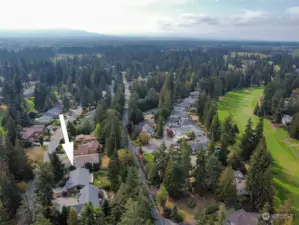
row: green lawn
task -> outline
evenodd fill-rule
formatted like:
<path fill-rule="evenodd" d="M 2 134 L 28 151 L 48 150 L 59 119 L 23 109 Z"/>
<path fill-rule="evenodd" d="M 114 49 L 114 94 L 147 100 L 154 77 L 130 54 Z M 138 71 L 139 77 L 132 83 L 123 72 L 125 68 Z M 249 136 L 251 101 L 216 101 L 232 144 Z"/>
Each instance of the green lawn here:
<path fill-rule="evenodd" d="M 155 161 L 154 160 L 154 156 L 150 153 L 147 152 L 143 153 L 143 156 L 148 163 Z"/>
<path fill-rule="evenodd" d="M 109 181 L 107 176 L 108 172 L 106 171 L 100 170 L 102 171 L 98 171 L 93 173 L 94 175 L 94 180 L 93 185 L 98 186 L 96 187 L 106 188 L 110 187 L 110 181 Z"/>
<path fill-rule="evenodd" d="M 35 111 L 34 98 L 35 97 L 29 97 L 31 98 L 27 98 L 25 99 L 28 110 L 28 112 L 34 112 Z"/>
<path fill-rule="evenodd" d="M 294 154 L 293 150 L 299 154 L 299 142 L 289 138 L 287 131 L 282 128 L 274 128 L 268 120 L 264 120 L 264 134 L 266 138 L 268 148 L 275 162 L 273 169 L 274 179 L 276 187 L 275 206 L 276 206 L 283 201 L 289 198 L 291 199 L 294 211 L 296 215 L 296 222 L 299 223 L 299 161 Z M 218 106 L 219 110 L 218 110 L 220 119 L 223 120 L 230 112 L 233 116 L 238 125 L 240 133 L 244 131 L 244 127 L 246 124 L 249 117 L 251 117 L 255 125 L 259 117 L 253 116 L 253 109 L 259 97 L 263 92 L 263 88 L 250 88 L 246 93 L 244 89 L 227 93 L 224 97 L 224 99 L 219 102 Z M 289 142 L 290 146 L 285 141 Z"/>

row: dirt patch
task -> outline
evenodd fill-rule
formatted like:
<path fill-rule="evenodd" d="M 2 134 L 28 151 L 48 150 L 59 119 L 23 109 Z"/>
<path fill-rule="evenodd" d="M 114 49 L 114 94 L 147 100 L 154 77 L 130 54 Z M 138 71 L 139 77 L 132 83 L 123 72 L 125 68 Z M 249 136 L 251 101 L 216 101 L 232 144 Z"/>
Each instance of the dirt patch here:
<path fill-rule="evenodd" d="M 107 169 L 108 167 L 108 166 L 110 159 L 107 155 L 104 155 L 101 159 L 101 169 Z"/>
<path fill-rule="evenodd" d="M 179 211 L 184 218 L 184 222 L 187 223 L 192 224 L 196 224 L 195 217 L 200 214 L 203 210 L 207 208 L 207 207 L 217 203 L 217 201 L 211 196 L 200 197 L 196 195 L 177 200 L 171 199 L 168 200 L 166 204 L 167 207 L 171 208 L 175 205 L 178 207 Z M 187 204 L 189 200 L 194 200 L 196 203 L 196 205 L 193 209 L 189 208 Z"/>
<path fill-rule="evenodd" d="M 200 118 L 196 115 L 191 115 L 191 119 L 194 121 L 198 121 L 199 119 Z"/>
<path fill-rule="evenodd" d="M 7 109 L 7 105 L 0 105 L 0 109 L 6 110 Z"/>
<path fill-rule="evenodd" d="M 25 149 L 25 151 L 29 159 L 30 160 L 35 163 L 41 162 L 43 160 L 44 154 L 45 151 L 43 147 L 39 146 L 35 146 Z"/>
<path fill-rule="evenodd" d="M 250 92 L 248 90 L 244 90 L 245 94 L 246 93 Z"/>

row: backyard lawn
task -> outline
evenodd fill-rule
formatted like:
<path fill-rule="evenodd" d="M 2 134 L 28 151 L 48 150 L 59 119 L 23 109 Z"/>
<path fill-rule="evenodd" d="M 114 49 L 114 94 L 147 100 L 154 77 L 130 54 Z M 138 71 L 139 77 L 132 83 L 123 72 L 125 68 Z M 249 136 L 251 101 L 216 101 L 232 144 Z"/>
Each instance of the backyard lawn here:
<path fill-rule="evenodd" d="M 275 206 L 287 199 L 290 198 L 293 206 L 296 222 L 299 223 L 299 164 L 299 142 L 290 138 L 289 137 L 287 131 L 282 128 L 277 128 L 271 124 L 268 120 L 264 120 L 264 134 L 266 138 L 268 148 L 274 160 L 273 172 L 274 176 L 274 180 L 276 187 Z M 257 124 L 258 118 L 253 113 L 253 109 L 258 99 L 263 93 L 263 88 L 251 88 L 249 89 L 243 89 L 236 91 L 227 93 L 218 105 L 218 111 L 220 119 L 222 120 L 231 113 L 238 125 L 240 132 L 240 136 L 243 131 L 249 117 L 251 117 L 254 124 Z"/>
<path fill-rule="evenodd" d="M 34 98 L 35 97 L 31 97 L 29 98 L 25 98 L 26 104 L 28 111 L 29 112 L 34 112 L 35 111 Z"/>
<path fill-rule="evenodd" d="M 101 188 L 109 188 L 110 186 L 110 181 L 109 181 L 107 176 L 108 172 L 106 171 L 100 170 L 102 171 L 98 171 L 93 173 L 94 175 L 94 180 L 93 185 L 94 185 Z"/>
<path fill-rule="evenodd" d="M 32 146 L 32 147 L 25 149 L 26 154 L 30 161 L 32 161 L 33 165 L 34 164 L 38 163 L 37 164 L 43 160 L 45 150 L 44 147 L 38 146 Z"/>
<path fill-rule="evenodd" d="M 149 163 L 153 162 L 154 161 L 154 157 L 151 153 L 145 152 L 143 154 L 144 159 Z"/>

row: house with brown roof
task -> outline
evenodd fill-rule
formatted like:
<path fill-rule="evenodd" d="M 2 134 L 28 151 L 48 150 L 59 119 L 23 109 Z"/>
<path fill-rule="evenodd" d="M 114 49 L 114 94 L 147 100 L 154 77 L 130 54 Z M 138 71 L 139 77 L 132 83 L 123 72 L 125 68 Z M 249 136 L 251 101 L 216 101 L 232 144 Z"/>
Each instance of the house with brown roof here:
<path fill-rule="evenodd" d="M 46 128 L 45 129 L 45 125 L 34 125 L 30 127 L 24 127 L 22 133 L 22 139 L 24 140 L 28 140 L 33 142 L 38 140 L 37 139 L 37 138 L 44 133 Z"/>
<path fill-rule="evenodd" d="M 79 145 L 77 149 L 77 150 L 74 151 L 74 156 L 83 155 L 91 154 L 96 153 L 100 150 L 100 146 L 98 141 L 94 140 L 93 140 L 91 141 L 90 141 L 84 144 Z"/>
<path fill-rule="evenodd" d="M 258 223 L 259 214 L 257 213 L 246 212 L 244 209 L 239 209 L 241 210 L 238 210 L 229 214 L 228 213 L 227 219 L 227 223 L 224 225 L 257 225 Z"/>
<path fill-rule="evenodd" d="M 78 135 L 77 135 L 75 139 L 75 142 L 78 144 L 82 144 L 92 141 L 96 140 L 97 139 L 93 136 L 91 135 L 87 135 L 82 134 Z"/>
<path fill-rule="evenodd" d="M 73 166 L 75 166 L 77 168 L 83 168 L 85 167 L 87 163 L 89 163 L 94 167 L 99 166 L 100 160 L 100 154 L 98 153 L 94 153 L 92 154 L 82 155 L 74 156 L 74 162 Z M 62 162 L 65 166 L 65 168 L 69 168 L 71 165 L 69 160 L 67 159 Z"/>

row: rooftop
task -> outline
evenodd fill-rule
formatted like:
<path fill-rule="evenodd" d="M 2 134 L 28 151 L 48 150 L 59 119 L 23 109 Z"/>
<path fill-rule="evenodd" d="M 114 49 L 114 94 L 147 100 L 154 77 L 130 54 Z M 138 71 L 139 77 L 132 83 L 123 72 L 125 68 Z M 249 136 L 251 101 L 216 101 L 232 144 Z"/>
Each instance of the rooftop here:
<path fill-rule="evenodd" d="M 89 184 L 90 179 L 90 175 L 89 170 L 88 170 L 84 168 L 77 168 L 77 169 L 70 172 L 69 180 L 66 182 L 65 187 L 67 189 L 69 189 L 79 185 L 81 186 L 85 186 L 85 185 Z"/>
<path fill-rule="evenodd" d="M 74 151 L 74 155 L 85 155 L 93 153 L 96 153 L 98 148 L 99 148 L 99 142 L 95 140 L 93 140 L 84 144 L 79 145 L 76 151 Z"/>
<path fill-rule="evenodd" d="M 228 213 L 227 220 L 231 223 L 229 224 L 238 225 L 256 225 L 258 224 L 258 220 L 259 214 L 257 213 L 253 213 L 247 212 L 243 209 L 241 209 L 229 214 Z"/>
<path fill-rule="evenodd" d="M 29 138 L 36 133 L 43 133 L 45 126 L 43 125 L 34 125 L 30 127 L 24 127 L 23 130 L 22 139 L 27 139 Z"/>
<path fill-rule="evenodd" d="M 95 140 L 97 139 L 93 136 L 91 135 L 87 135 L 81 134 L 79 135 L 77 135 L 75 139 L 76 142 L 90 141 Z"/>

